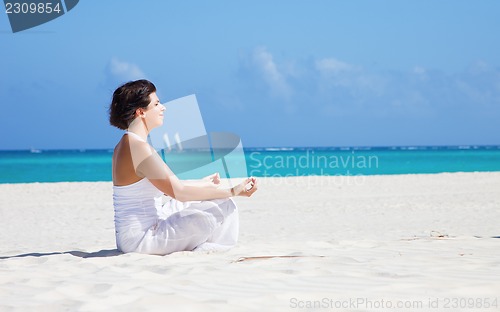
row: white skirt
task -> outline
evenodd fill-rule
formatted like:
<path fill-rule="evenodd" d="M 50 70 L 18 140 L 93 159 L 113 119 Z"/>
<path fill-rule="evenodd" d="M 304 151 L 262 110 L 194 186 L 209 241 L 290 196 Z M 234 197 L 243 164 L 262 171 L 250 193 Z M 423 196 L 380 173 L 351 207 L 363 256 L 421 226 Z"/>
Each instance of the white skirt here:
<path fill-rule="evenodd" d="M 135 252 L 148 254 L 165 255 L 178 251 L 205 250 L 225 250 L 231 248 L 237 243 L 239 228 L 239 220 L 237 206 L 231 198 L 205 201 L 189 202 L 181 202 L 166 196 L 166 201 L 158 211 L 158 218 L 154 224 L 145 229 L 131 227 L 119 228 L 115 223 L 117 248 L 123 252 Z"/>

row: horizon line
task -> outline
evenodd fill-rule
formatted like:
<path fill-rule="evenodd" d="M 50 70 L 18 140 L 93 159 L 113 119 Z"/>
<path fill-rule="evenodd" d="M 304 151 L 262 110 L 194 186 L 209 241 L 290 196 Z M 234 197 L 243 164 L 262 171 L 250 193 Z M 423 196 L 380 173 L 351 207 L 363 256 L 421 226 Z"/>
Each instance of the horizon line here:
<path fill-rule="evenodd" d="M 437 148 L 454 148 L 459 149 L 482 148 L 495 148 L 500 149 L 500 144 L 471 144 L 433 145 L 419 145 L 415 144 L 416 145 L 361 145 L 345 146 L 347 145 L 339 146 L 328 145 L 318 146 L 255 146 L 243 147 L 243 149 L 264 149 L 262 150 L 271 149 L 283 150 L 306 149 L 322 149 L 320 148 L 329 149 L 371 149 L 375 148 L 381 149 L 402 148 L 406 149 Z M 25 151 L 35 153 L 45 151 L 78 151 L 82 152 L 89 151 L 105 151 L 103 150 L 111 151 L 115 149 L 111 147 L 109 148 L 35 148 L 13 149 L 0 149 L 0 152 L 23 152 Z"/>

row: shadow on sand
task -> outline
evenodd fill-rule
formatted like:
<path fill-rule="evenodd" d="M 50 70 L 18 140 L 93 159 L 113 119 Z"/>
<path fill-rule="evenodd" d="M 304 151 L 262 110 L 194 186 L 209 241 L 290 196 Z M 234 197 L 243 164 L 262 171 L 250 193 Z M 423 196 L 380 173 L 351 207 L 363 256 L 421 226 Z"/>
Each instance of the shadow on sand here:
<path fill-rule="evenodd" d="M 74 251 L 59 252 L 39 253 L 29 253 L 10 256 L 0 256 L 0 260 L 7 259 L 15 258 L 32 257 L 41 257 L 54 255 L 69 254 L 76 257 L 85 258 L 111 257 L 116 256 L 123 254 L 122 252 L 116 249 L 111 249 L 109 250 L 102 250 L 94 252 Z"/>

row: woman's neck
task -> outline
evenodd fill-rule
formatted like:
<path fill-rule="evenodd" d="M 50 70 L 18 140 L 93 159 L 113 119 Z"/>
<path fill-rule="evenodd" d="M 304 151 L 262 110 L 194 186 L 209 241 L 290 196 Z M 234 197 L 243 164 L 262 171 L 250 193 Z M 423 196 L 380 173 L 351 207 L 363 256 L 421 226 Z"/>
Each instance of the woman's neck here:
<path fill-rule="evenodd" d="M 146 127 L 144 121 L 143 123 L 142 118 L 138 118 L 134 119 L 127 129 L 128 132 L 132 132 L 139 136 L 145 141 L 147 141 L 147 137 L 149 133 L 149 132 Z"/>

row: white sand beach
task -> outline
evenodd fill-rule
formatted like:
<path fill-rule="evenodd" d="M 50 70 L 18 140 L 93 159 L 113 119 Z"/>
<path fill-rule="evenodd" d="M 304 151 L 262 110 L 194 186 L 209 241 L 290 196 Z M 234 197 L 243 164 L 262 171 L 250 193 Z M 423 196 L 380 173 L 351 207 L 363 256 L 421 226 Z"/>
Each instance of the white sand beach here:
<path fill-rule="evenodd" d="M 0 184 L 0 311 L 308 311 L 313 310 L 336 311 L 399 311 L 500 311 L 500 172 L 492 173 L 456 173 L 329 178 L 319 177 L 260 178 L 260 190 L 251 198 L 236 198 L 240 213 L 240 242 L 228 252 L 208 253 L 180 252 L 165 256 L 117 253 L 115 245 L 111 182 Z"/>

